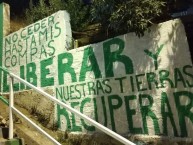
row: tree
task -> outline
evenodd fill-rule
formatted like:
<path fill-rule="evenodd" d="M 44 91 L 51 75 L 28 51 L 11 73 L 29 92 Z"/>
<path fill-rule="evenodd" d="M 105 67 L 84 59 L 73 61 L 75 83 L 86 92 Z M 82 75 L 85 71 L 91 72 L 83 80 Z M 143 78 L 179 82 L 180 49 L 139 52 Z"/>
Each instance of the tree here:
<path fill-rule="evenodd" d="M 26 10 L 26 17 L 28 22 L 31 23 L 44 18 L 60 10 L 65 10 L 69 12 L 71 21 L 71 26 L 73 30 L 78 31 L 82 30 L 83 29 L 89 24 L 90 20 L 89 15 L 90 7 L 84 4 L 82 1 L 78 0 L 39 0 L 39 3 L 36 5 L 33 4 L 32 0 L 31 0 L 29 9 Z"/>
<path fill-rule="evenodd" d="M 153 24 L 154 20 L 162 14 L 166 4 L 163 0 L 92 0 L 92 4 L 90 4 L 91 0 L 90 0 L 88 6 L 85 1 L 79 0 L 39 0 L 39 4 L 35 6 L 31 5 L 30 9 L 26 11 L 27 19 L 31 22 L 33 22 L 43 18 L 59 10 L 67 10 L 70 14 L 72 30 L 77 31 L 82 31 L 89 25 L 93 23 L 100 23 L 104 31 L 108 32 L 112 32 L 118 35 L 124 33 L 131 32 L 135 32 L 139 36 L 143 35 L 146 30 Z"/>
<path fill-rule="evenodd" d="M 164 0 L 93 0 L 92 11 L 92 17 L 94 21 L 99 22 L 100 22 L 105 29 L 110 31 L 114 31 L 118 33 L 129 32 L 134 32 L 139 36 L 143 35 L 144 33 L 153 22 L 154 19 L 162 14 L 165 4 Z"/>

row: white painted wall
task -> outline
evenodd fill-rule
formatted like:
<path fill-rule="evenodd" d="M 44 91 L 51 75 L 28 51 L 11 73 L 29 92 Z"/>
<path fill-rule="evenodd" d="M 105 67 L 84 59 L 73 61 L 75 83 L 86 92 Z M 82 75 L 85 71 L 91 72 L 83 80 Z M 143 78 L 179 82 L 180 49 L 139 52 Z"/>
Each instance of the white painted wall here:
<path fill-rule="evenodd" d="M 41 76 L 45 71 L 39 69 L 44 65 L 45 70 L 46 68 L 45 64 L 49 59 L 48 65 L 52 61 L 55 67 L 56 63 L 56 56 L 61 53 L 66 51 L 71 45 L 72 36 L 71 31 L 69 14 L 65 11 L 60 11 L 56 13 L 33 24 L 21 29 L 20 30 L 5 37 L 3 43 L 4 46 L 3 51 L 3 66 L 14 72 L 21 77 L 26 79 L 30 82 L 39 87 L 43 86 L 49 82 L 44 82 L 40 83 Z M 48 72 L 50 76 L 54 76 L 56 72 L 54 67 L 50 67 Z M 16 85 L 17 90 L 22 90 L 26 87 L 21 87 L 21 83 Z M 1 91 L 6 92 L 9 88 L 5 88 Z M 7 81 L 4 79 L 5 86 Z"/>
<path fill-rule="evenodd" d="M 193 135 L 193 115 L 192 111 L 193 103 L 193 68 L 190 56 L 187 40 L 183 26 L 180 20 L 172 20 L 152 27 L 150 33 L 146 33 L 144 37 L 139 38 L 133 33 L 126 34 L 121 36 L 98 43 L 89 45 L 68 51 L 67 52 L 68 43 L 71 39 L 69 30 L 69 17 L 63 12 L 58 12 L 50 17 L 44 19 L 21 30 L 6 37 L 4 40 L 3 66 L 8 67 L 8 69 L 40 87 L 53 89 L 57 98 L 63 101 L 87 115 L 97 120 L 102 124 L 121 134 L 141 134 L 192 137 Z M 55 115 L 58 121 L 61 130 L 70 130 L 73 132 L 92 132 L 96 129 L 67 111 L 57 106 Z M 9 58 L 25 53 L 27 49 L 27 58 L 23 57 L 19 65 L 19 62 L 13 67 Z M 39 32 L 48 29 L 49 34 L 49 38 L 42 37 L 39 45 Z M 5 44 L 6 39 L 13 38 L 17 35 L 19 36 L 17 43 Z M 34 33 L 33 29 L 36 24 L 40 24 L 43 28 Z M 17 90 L 17 82 L 15 82 L 17 91 L 26 90 L 20 83 Z M 53 16 L 55 22 L 49 26 L 49 18 L 51 21 Z M 30 35 L 23 39 L 20 36 L 26 35 L 27 31 Z M 32 43 L 30 47 L 26 47 L 26 42 Z M 46 55 L 41 47 L 45 46 Z M 4 86 L 8 82 L 4 79 Z M 55 48 L 54 54 L 51 45 Z M 63 17 L 68 19 L 63 21 Z M 35 46 L 36 38 L 38 42 Z M 52 44 L 48 46 L 50 41 Z M 55 39 L 58 34 L 61 34 Z M 7 91 L 5 87 L 4 91 Z"/>
<path fill-rule="evenodd" d="M 191 111 L 193 100 L 191 99 L 193 96 L 193 69 L 186 36 L 182 23 L 178 20 L 173 20 L 152 27 L 151 32 L 146 34 L 141 38 L 136 37 L 134 33 L 131 33 L 107 40 L 103 42 L 86 46 L 67 52 L 73 55 L 73 62 L 71 66 L 76 73 L 76 82 L 73 82 L 70 73 L 64 73 L 64 84 L 56 86 L 56 97 L 74 107 L 93 118 L 97 118 L 100 123 L 108 127 L 121 134 L 129 134 L 127 133 L 140 134 L 178 136 L 192 137 L 193 125 L 193 120 Z M 80 131 L 87 132 L 86 125 L 84 126 L 80 119 L 75 117 L 70 112 L 64 114 L 65 110 L 59 109 L 58 113 L 61 124 L 61 130 L 69 129 L 73 131 Z M 95 56 L 101 75 L 96 81 L 97 76 L 91 71 L 86 71 L 85 80 L 81 80 L 79 76 L 83 77 L 84 73 L 80 73 L 84 66 L 89 66 L 93 63 L 92 58 Z M 114 53 L 116 53 L 112 71 L 115 75 L 110 75 L 105 72 L 111 66 L 105 65 Z M 93 50 L 94 54 L 90 53 L 90 57 L 84 54 L 86 49 Z M 107 49 L 106 45 L 110 45 L 110 53 L 106 53 Z M 93 84 L 95 92 L 89 89 Z M 154 59 L 157 60 L 157 67 L 156 69 Z M 185 110 L 189 103 L 190 109 Z M 92 69 L 97 69 L 96 64 Z M 153 78 L 152 82 L 147 80 Z M 126 63 L 122 63 L 124 58 Z M 152 56 L 147 55 L 151 52 Z M 121 46 L 124 46 L 121 52 Z M 164 75 L 166 79 L 163 81 Z M 93 104 L 96 100 L 96 105 Z M 166 119 L 163 118 L 166 114 Z M 130 72 L 128 68 L 132 69 Z M 154 80 L 157 84 L 156 87 Z"/>

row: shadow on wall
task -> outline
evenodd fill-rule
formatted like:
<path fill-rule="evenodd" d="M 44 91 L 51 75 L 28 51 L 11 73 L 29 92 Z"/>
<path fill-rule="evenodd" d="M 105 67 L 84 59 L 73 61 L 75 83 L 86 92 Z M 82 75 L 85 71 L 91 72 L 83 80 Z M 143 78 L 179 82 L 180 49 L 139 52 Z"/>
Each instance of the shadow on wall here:
<path fill-rule="evenodd" d="M 180 136 L 179 120 L 173 93 L 180 90 L 184 89 L 183 83 L 176 86 L 176 87 L 167 82 L 162 83 L 158 81 L 160 76 L 158 76 L 159 72 L 169 72 L 168 78 L 174 82 L 174 69 L 178 67 L 181 69 L 185 65 L 191 65 L 190 59 L 186 57 L 189 56 L 189 51 L 182 48 L 187 48 L 186 38 L 183 34 L 182 24 L 177 23 L 173 23 L 172 26 L 166 27 L 159 25 L 153 27 L 151 32 L 144 37 L 140 38 L 131 33 L 124 37 L 125 41 L 125 47 L 123 53 L 130 57 L 134 66 L 130 66 L 132 71 L 126 74 L 126 69 L 123 63 L 117 62 L 113 64 L 114 76 L 109 77 L 110 80 L 117 80 L 121 85 L 116 87 L 114 93 L 104 95 L 100 94 L 95 97 L 95 103 L 97 104 L 95 110 L 97 114 L 97 121 L 111 129 L 123 135 L 134 134 L 142 134 L 170 136 Z M 163 117 L 161 113 L 162 106 L 161 105 L 162 94 L 166 95 L 169 100 L 170 110 L 174 119 L 172 124 L 168 123 L 166 117 L 166 122 L 163 121 Z M 161 51 L 157 59 L 158 63 L 158 67 L 155 71 L 155 65 L 152 58 L 150 56 L 142 54 L 147 49 L 152 52 L 158 52 L 158 48 Z M 154 82 L 149 83 L 148 77 L 157 80 L 157 84 Z M 115 85 L 111 81 L 107 81 L 105 86 L 111 86 Z M 105 69 L 109 68 L 102 68 L 102 78 L 105 77 Z M 94 49 L 94 54 L 99 54 L 101 53 L 99 49 Z M 186 125 L 191 127 L 193 123 L 189 120 Z M 111 51 L 119 50 L 121 48 L 115 48 Z M 140 82 L 140 86 L 137 85 L 136 81 Z M 104 58 L 99 61 L 105 61 Z M 189 103 L 187 99 L 185 103 Z M 192 126 L 189 130 L 193 130 Z M 129 39 L 125 38 L 129 36 Z M 163 49 L 162 47 L 163 42 Z"/>

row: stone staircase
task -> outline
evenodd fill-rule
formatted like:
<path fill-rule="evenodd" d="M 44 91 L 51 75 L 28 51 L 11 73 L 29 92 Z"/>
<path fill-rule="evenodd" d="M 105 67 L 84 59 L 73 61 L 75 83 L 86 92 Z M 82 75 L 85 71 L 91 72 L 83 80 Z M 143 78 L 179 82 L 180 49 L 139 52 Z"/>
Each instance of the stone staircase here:
<path fill-rule="evenodd" d="M 52 145 L 54 144 L 45 137 L 45 136 L 38 132 L 33 127 L 29 126 L 30 125 L 21 119 L 23 118 L 19 118 L 20 121 L 14 120 L 14 131 L 17 135 L 17 136 L 21 137 L 25 139 L 25 145 L 44 145 L 46 139 L 46 145 Z M 9 111 L 8 104 L 8 100 L 3 97 L 0 96 L 0 128 L 8 127 L 8 125 L 7 125 L 9 121 L 8 122 Z M 7 137 L 3 137 L 2 135 L 2 131 L 1 131 L 0 136 L 0 145 L 5 145 L 4 141 L 8 141 L 8 130 L 7 133 Z M 17 106 L 19 109 L 23 111 L 28 118 L 31 118 L 29 112 L 24 109 Z M 11 143 L 7 143 L 6 145 L 12 145 Z M 24 145 L 24 143 L 19 143 L 19 144 L 20 145 Z M 18 145 L 18 142 L 17 144 L 13 144 L 15 145 Z M 52 135 L 54 135 L 53 132 Z M 43 128 L 42 125 L 41 127 Z M 16 117 L 15 115 L 14 117 Z M 2 99 L 3 98 L 5 99 Z M 15 136 L 16 138 L 16 135 Z M 22 140 L 23 142 L 23 139 Z"/>
<path fill-rule="evenodd" d="M 25 145 L 24 140 L 20 138 L 18 138 L 16 137 L 12 139 L 8 139 L 9 133 L 9 128 L 7 126 L 7 122 L 1 115 L 0 117 L 0 145 Z"/>

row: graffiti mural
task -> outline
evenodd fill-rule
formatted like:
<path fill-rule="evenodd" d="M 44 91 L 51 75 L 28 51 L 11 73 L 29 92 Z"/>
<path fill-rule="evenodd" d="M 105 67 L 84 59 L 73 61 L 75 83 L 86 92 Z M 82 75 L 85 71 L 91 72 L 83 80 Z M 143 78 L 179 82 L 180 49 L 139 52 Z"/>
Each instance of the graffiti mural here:
<path fill-rule="evenodd" d="M 138 38 L 131 33 L 107 40 L 103 42 L 87 46 L 63 53 L 58 56 L 58 83 L 55 90 L 56 97 L 74 108 L 87 115 L 116 132 L 123 134 L 131 133 L 133 134 L 166 135 L 180 137 L 187 137 L 192 135 L 193 123 L 193 116 L 192 112 L 193 102 L 193 68 L 186 39 L 184 39 L 185 33 L 183 29 L 183 25 L 178 21 L 170 21 L 153 27 L 151 33 L 146 35 L 142 38 Z M 67 129 L 71 131 L 80 132 L 96 131 L 95 127 L 88 124 L 88 123 L 72 114 L 65 109 L 57 105 L 57 116 L 61 130 Z"/>
<path fill-rule="evenodd" d="M 60 11 L 48 17 L 41 20 L 5 37 L 3 43 L 4 47 L 3 52 L 3 66 L 14 72 L 24 79 L 36 86 L 44 87 L 47 86 L 53 86 L 54 84 L 52 77 L 45 78 L 44 76 L 48 74 L 53 75 L 54 73 L 54 68 L 46 68 L 51 64 L 55 62 L 56 56 L 60 53 L 64 52 L 71 44 L 71 32 L 68 13 L 64 11 Z M 7 84 L 7 76 L 4 72 L 3 79 L 3 92 L 7 92 L 9 88 Z M 15 83 L 14 87 L 16 91 L 27 89 L 23 84 Z M 40 81 L 37 80 L 42 80 Z"/>
<path fill-rule="evenodd" d="M 172 20 L 152 27 L 150 32 L 139 38 L 133 33 L 123 35 L 94 44 L 89 45 L 68 51 L 67 49 L 71 43 L 67 36 L 71 37 L 69 21 L 61 21 L 61 17 L 66 17 L 62 11 L 42 20 L 4 38 L 3 57 L 3 66 L 7 68 L 36 86 L 44 88 L 52 88 L 55 93 L 55 97 L 99 122 L 112 130 L 121 134 L 137 134 L 160 135 L 180 137 L 193 137 L 193 68 L 190 56 L 189 49 L 183 25 L 179 20 Z M 57 104 L 55 116 L 60 129 L 64 131 L 67 130 L 74 132 L 89 132 L 98 131 L 95 127 L 59 106 Z M 21 91 L 30 89 L 22 84 L 14 81 L 14 87 L 15 91 Z M 8 83 L 7 76 L 4 72 L 3 77 L 3 92 L 8 92 Z"/>

